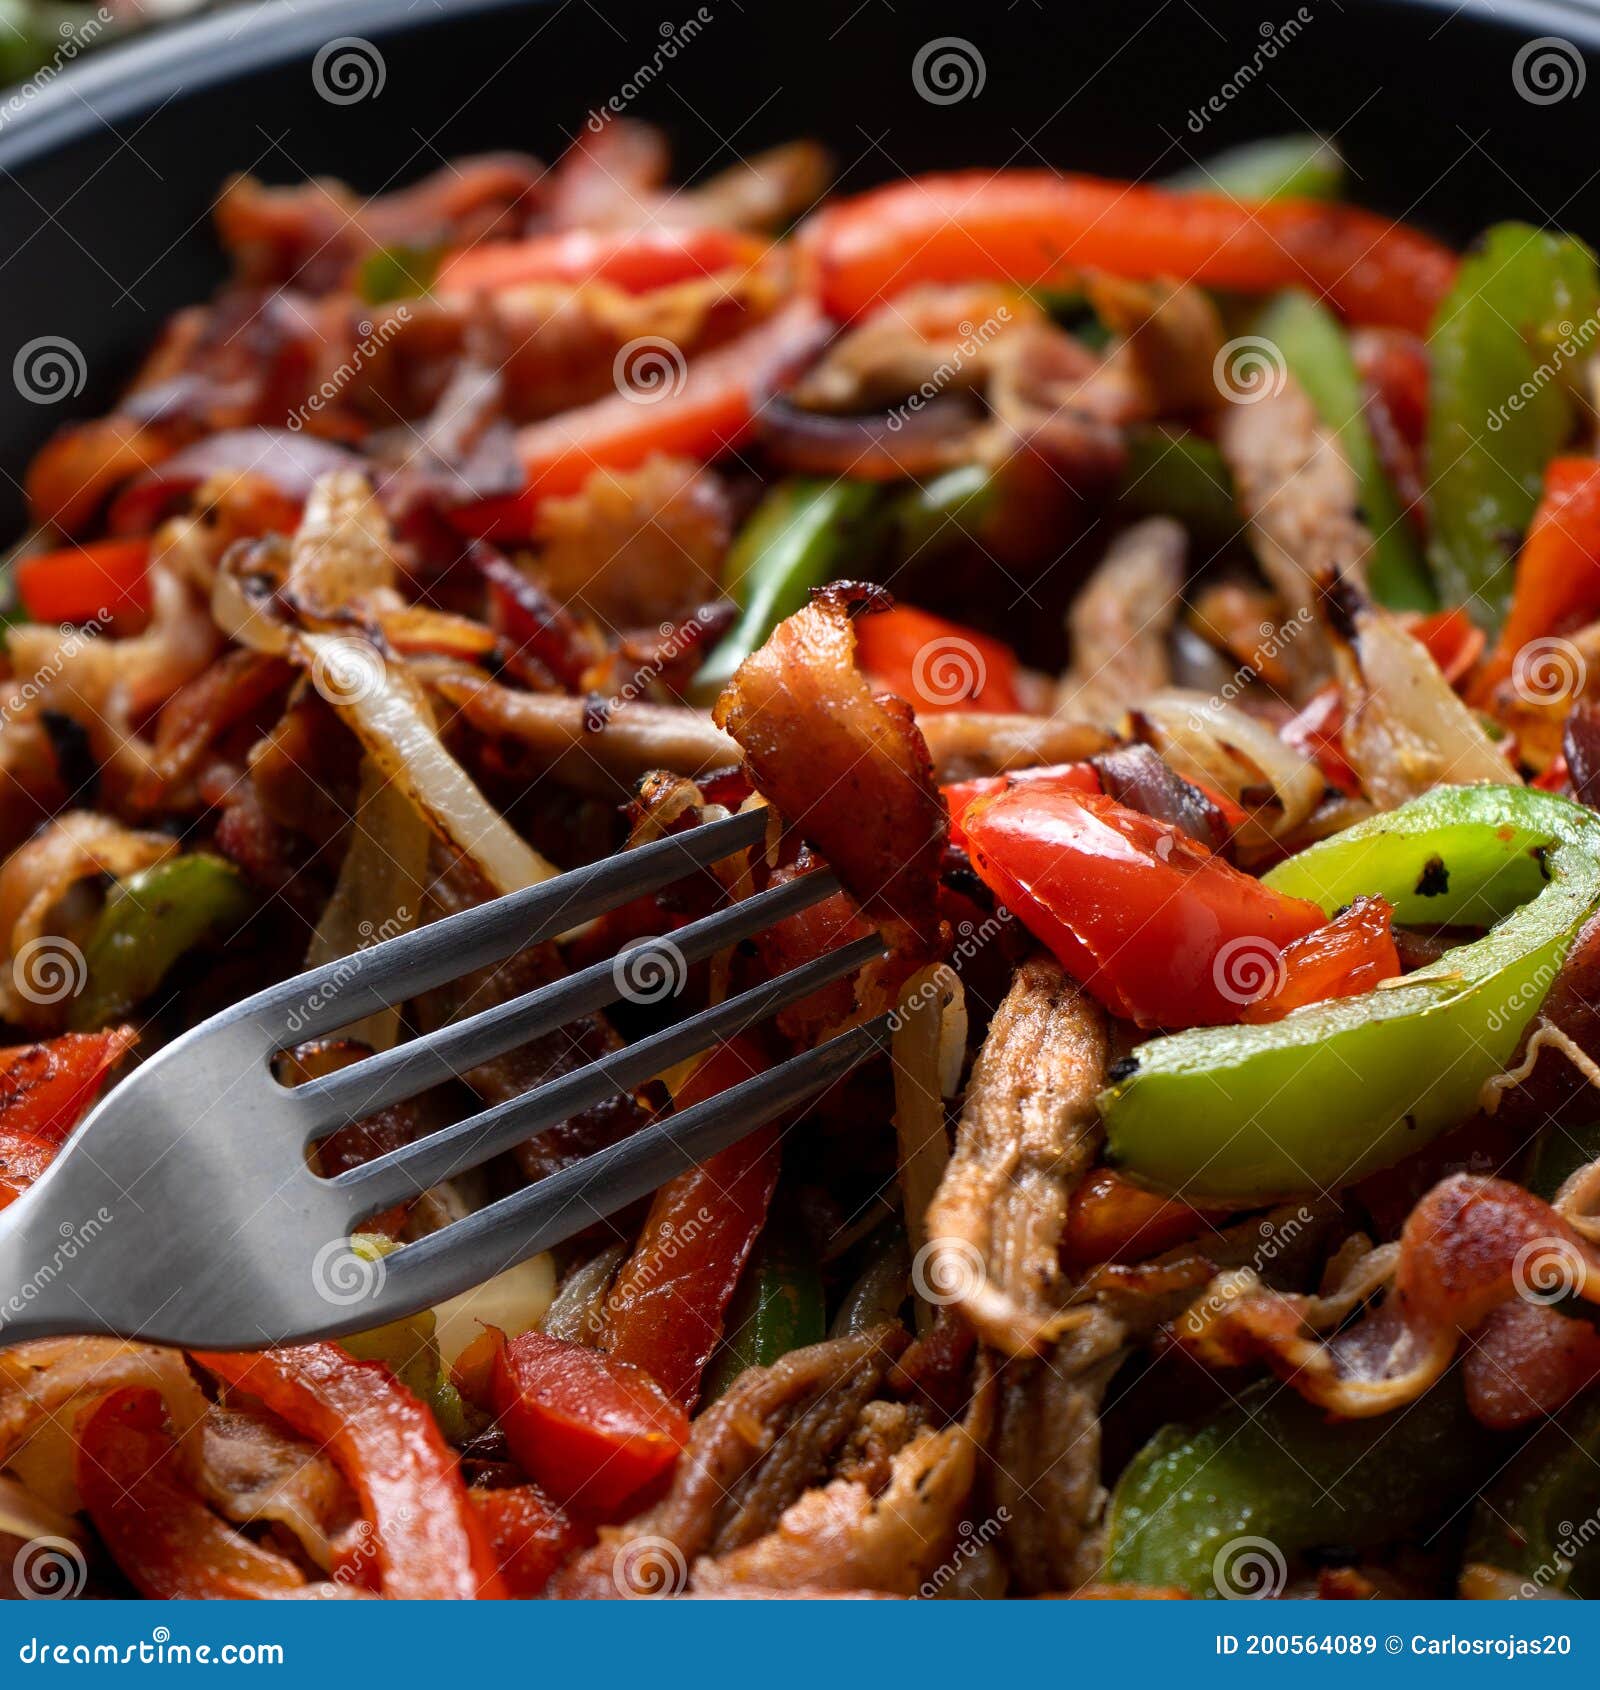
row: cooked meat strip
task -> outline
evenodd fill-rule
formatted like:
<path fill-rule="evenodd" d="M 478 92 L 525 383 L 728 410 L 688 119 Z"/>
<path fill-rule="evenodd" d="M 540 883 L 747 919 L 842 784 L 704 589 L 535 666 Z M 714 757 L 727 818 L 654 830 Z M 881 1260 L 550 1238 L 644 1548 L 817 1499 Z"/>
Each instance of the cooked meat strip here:
<path fill-rule="evenodd" d="M 602 1528 L 597 1544 L 580 1555 L 553 1581 L 549 1594 L 563 1598 L 629 1595 L 628 1546 L 636 1541 L 669 1542 L 686 1561 L 708 1553 L 731 1552 L 766 1533 L 809 1484 L 824 1477 L 907 1341 L 902 1327 L 891 1324 L 790 1352 L 770 1367 L 748 1369 L 696 1422 L 667 1494 L 655 1505 L 624 1525 Z"/>
<path fill-rule="evenodd" d="M 1168 639 L 1181 606 L 1186 543 L 1182 525 L 1165 517 L 1151 517 L 1129 528 L 1112 543 L 1104 559 L 1074 601 L 1068 616 L 1073 665 L 1059 685 L 1056 715 L 1108 726 L 1116 725 L 1132 704 L 1170 682 Z"/>
<path fill-rule="evenodd" d="M 1356 481 L 1335 437 L 1320 427 L 1310 399 L 1291 378 L 1278 393 L 1225 408 L 1217 424 L 1217 441 L 1234 479 L 1238 507 L 1248 521 L 1252 545 L 1264 574 L 1291 613 L 1316 611 L 1318 584 L 1351 572 L 1360 577 L 1372 538 L 1359 516 Z"/>
<path fill-rule="evenodd" d="M 548 501 L 540 513 L 538 538 L 544 543 L 533 567 L 538 580 L 564 605 L 577 605 L 615 631 L 680 619 L 718 596 L 722 561 L 731 536 L 732 522 L 727 495 L 716 475 L 682 459 L 653 458 L 638 470 L 596 473 L 576 496 Z"/>
<path fill-rule="evenodd" d="M 1074 1589 L 1096 1573 L 1102 1556 L 1098 1528 L 1107 1495 L 1101 1481 L 1100 1409 L 1106 1387 L 1127 1351 L 1127 1329 L 1116 1317 L 1097 1307 L 1083 1325 L 1064 1336 L 1047 1356 L 1011 1364 L 1002 1377 L 992 1476 L 994 1502 L 1007 1516 L 1001 1547 L 1017 1585 L 1028 1593 Z"/>
<path fill-rule="evenodd" d="M 1049 717 L 957 711 L 925 715 L 919 724 L 940 782 L 961 780 L 1040 765 L 1086 760 L 1115 743 L 1112 735 L 1096 726 L 1059 715 Z"/>
<path fill-rule="evenodd" d="M 965 1421 L 919 1434 L 892 1458 L 887 1484 L 876 1490 L 862 1477 L 839 1477 L 821 1489 L 810 1490 L 784 1512 L 774 1531 L 717 1558 L 697 1560 L 691 1573 L 696 1591 L 720 1593 L 752 1586 L 761 1588 L 872 1589 L 905 1596 L 914 1595 L 952 1548 L 969 1504 L 993 1413 L 993 1382 L 987 1379 L 975 1395 Z"/>
<path fill-rule="evenodd" d="M 1058 1250 L 1073 1188 L 1093 1160 L 1101 1129 L 1094 1099 L 1105 1083 L 1108 1041 L 1103 1016 L 1091 998 L 1051 959 L 1040 955 L 1023 963 L 997 1012 L 974 1067 L 957 1131 L 955 1152 L 926 1218 L 933 1256 L 928 1275 L 935 1284 L 957 1292 L 956 1305 L 985 1341 L 1011 1356 L 1038 1352 L 1063 1328 Z"/>
<path fill-rule="evenodd" d="M 611 705 L 601 701 L 516 691 L 465 673 L 449 673 L 434 684 L 478 732 L 515 741 L 558 783 L 626 802 L 641 776 L 662 768 L 694 779 L 739 765 L 740 747 L 702 712 L 685 707 L 632 703 Z"/>
<path fill-rule="evenodd" d="M 743 663 L 716 706 L 715 720 L 740 743 L 756 785 L 790 825 L 823 854 L 865 916 L 877 923 L 908 970 L 939 950 L 938 870 L 948 831 L 948 810 L 935 782 L 929 753 L 910 707 L 889 695 L 877 696 L 856 664 L 851 612 L 884 602 L 877 589 L 824 588 L 812 602 L 780 624 L 764 645 Z"/>

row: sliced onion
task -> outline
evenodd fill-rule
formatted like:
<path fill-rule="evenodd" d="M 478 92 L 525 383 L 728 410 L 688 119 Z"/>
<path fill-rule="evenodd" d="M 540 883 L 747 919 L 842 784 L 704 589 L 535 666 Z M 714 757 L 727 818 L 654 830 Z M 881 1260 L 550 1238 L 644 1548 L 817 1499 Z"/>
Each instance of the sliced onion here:
<path fill-rule="evenodd" d="M 1344 706 L 1344 750 L 1368 797 L 1383 811 L 1394 807 L 1442 783 L 1515 782 L 1517 778 L 1504 754 L 1492 742 L 1480 721 L 1447 681 L 1427 648 L 1386 612 L 1370 606 L 1356 614 L 1354 647 L 1341 643 L 1335 648 Z"/>
<path fill-rule="evenodd" d="M 950 1154 L 944 1114 L 945 1083 L 951 1063 L 949 1053 L 958 1030 L 964 1047 L 966 1014 L 961 981 L 947 965 L 939 963 L 915 972 L 902 990 L 892 1044 L 899 1171 L 908 1240 L 914 1253 L 926 1242 L 926 1214 L 945 1174 Z M 919 1329 L 931 1327 L 934 1310 L 920 1298 L 916 1309 Z"/>
<path fill-rule="evenodd" d="M 108 526 L 116 533 L 148 533 L 171 505 L 219 472 L 249 473 L 261 477 L 294 501 L 307 498 L 317 477 L 362 466 L 359 458 L 348 450 L 304 433 L 277 429 L 249 428 L 221 431 L 183 449 L 128 485 L 113 501 Z"/>
<path fill-rule="evenodd" d="M 323 695 L 357 735 L 381 772 L 405 793 L 431 827 L 477 865 L 497 893 L 504 895 L 551 878 L 559 871 L 516 834 L 443 745 L 426 701 L 413 679 L 399 664 L 387 663 L 372 645 L 349 634 L 305 633 L 294 635 L 292 647 Z"/>
<path fill-rule="evenodd" d="M 858 479 L 883 480 L 926 477 L 977 457 L 981 425 L 969 405 L 954 397 L 946 396 L 878 415 L 855 417 L 805 411 L 780 398 L 771 399 L 761 412 L 762 439 L 770 455 L 785 468 L 812 475 L 847 475 Z"/>
<path fill-rule="evenodd" d="M 73 1460 L 75 1441 L 57 1434 L 71 1423 L 75 1409 L 123 1387 L 140 1386 L 160 1390 L 176 1435 L 189 1451 L 208 1405 L 181 1351 L 102 1338 L 76 1337 L 29 1341 L 0 1352 L 0 1465 L 14 1469 L 31 1491 L 62 1512 L 76 1512 L 78 1505 Z M 30 1461 L 29 1441 L 43 1430 L 37 1460 Z"/>
<path fill-rule="evenodd" d="M 307 969 L 348 957 L 373 944 L 410 930 L 417 924 L 426 877 L 430 836 L 428 825 L 403 791 L 384 777 L 371 755 L 363 758 L 358 802 L 338 880 L 305 956 Z M 344 1036 L 365 1043 L 375 1051 L 389 1049 L 397 1039 L 400 1010 L 393 1006 L 352 1025 Z"/>
<path fill-rule="evenodd" d="M 1137 706 L 1164 760 L 1181 776 L 1219 791 L 1252 814 L 1239 834 L 1242 845 L 1262 845 L 1292 832 L 1311 815 L 1323 795 L 1325 780 L 1316 765 L 1282 740 L 1269 726 L 1238 707 L 1195 693 L 1169 687 L 1149 697 Z M 1275 816 L 1259 814 L 1255 797 L 1263 783 L 1271 788 L 1279 814 Z"/>

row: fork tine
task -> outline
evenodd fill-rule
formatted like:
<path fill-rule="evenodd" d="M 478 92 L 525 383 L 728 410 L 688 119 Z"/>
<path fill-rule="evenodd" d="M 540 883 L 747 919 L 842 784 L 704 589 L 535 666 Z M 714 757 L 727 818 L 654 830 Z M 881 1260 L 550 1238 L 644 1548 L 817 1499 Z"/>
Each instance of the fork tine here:
<path fill-rule="evenodd" d="M 254 1020 L 277 1043 L 317 1037 L 472 971 L 500 961 L 520 949 L 546 941 L 635 897 L 653 891 L 765 838 L 768 819 L 761 810 L 742 812 L 562 874 L 554 879 L 406 933 L 267 989 L 216 1018 L 220 1021 Z"/>
<path fill-rule="evenodd" d="M 638 1133 L 395 1252 L 385 1259 L 385 1282 L 372 1316 L 384 1320 L 446 1298 L 566 1239 L 587 1226 L 651 1194 L 669 1179 L 748 1135 L 759 1126 L 830 1087 L 862 1061 L 887 1049 L 894 1018 L 884 1015 Z"/>
<path fill-rule="evenodd" d="M 484 1161 L 536 1133 L 650 1077 L 794 1003 L 820 987 L 844 977 L 883 954 L 885 945 L 875 933 L 840 947 L 650 1037 L 624 1047 L 561 1078 L 336 1176 L 330 1183 L 354 1199 L 353 1221 L 387 1208 Z"/>
<path fill-rule="evenodd" d="M 324 1136 L 349 1120 L 358 1119 L 491 1059 L 627 995 L 629 958 L 648 957 L 653 949 L 662 969 L 672 974 L 834 894 L 840 887 L 831 871 L 820 871 L 786 882 L 694 922 L 659 941 L 651 941 L 427 1035 L 293 1088 L 293 1095 L 313 1123 L 312 1137 Z"/>

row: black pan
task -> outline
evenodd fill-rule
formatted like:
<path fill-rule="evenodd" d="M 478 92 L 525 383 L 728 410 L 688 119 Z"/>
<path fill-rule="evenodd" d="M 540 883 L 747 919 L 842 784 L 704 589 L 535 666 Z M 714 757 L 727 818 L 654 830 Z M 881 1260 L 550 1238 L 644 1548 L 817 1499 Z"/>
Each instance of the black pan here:
<path fill-rule="evenodd" d="M 328 172 L 371 191 L 412 178 L 465 151 L 512 147 L 553 154 L 594 106 L 614 97 L 673 132 L 683 172 L 714 168 L 740 153 L 803 134 L 832 144 L 851 186 L 941 165 L 1047 163 L 1126 175 L 1165 174 L 1241 138 L 1312 128 L 1338 134 L 1364 201 L 1464 240 L 1493 218 L 1518 215 L 1600 237 L 1600 183 L 1592 153 L 1600 102 L 1600 13 L 1558 0 L 1495 0 L 1494 8 L 1445 0 L 1167 0 L 964 0 L 816 0 L 781 8 L 774 0 L 653 0 L 647 7 L 606 0 L 295 0 L 228 13 L 82 60 L 43 87 L 0 104 L 0 371 L 37 337 L 64 337 L 82 354 L 82 390 L 51 404 L 28 402 L 0 378 L 0 537 L 21 526 L 20 476 L 32 450 L 68 417 L 101 410 L 169 311 L 206 295 L 221 274 L 207 213 L 220 182 L 239 169 L 281 182 Z M 347 105 L 317 97 L 311 67 L 320 47 L 348 35 L 372 43 L 382 61 L 382 90 Z M 983 63 L 982 89 L 950 103 L 929 103 L 912 79 L 918 49 L 944 35 L 969 43 Z M 1517 52 L 1538 37 L 1559 38 L 1542 81 Z"/>

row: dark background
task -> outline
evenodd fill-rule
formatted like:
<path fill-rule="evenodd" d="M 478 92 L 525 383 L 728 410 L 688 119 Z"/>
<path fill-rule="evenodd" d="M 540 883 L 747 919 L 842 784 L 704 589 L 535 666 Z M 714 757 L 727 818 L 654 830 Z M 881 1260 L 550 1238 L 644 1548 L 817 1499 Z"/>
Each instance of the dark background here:
<path fill-rule="evenodd" d="M 1259 76 L 1195 133 L 1188 119 L 1254 54 L 1265 33 L 1297 14 L 1300 0 L 1178 0 L 1140 5 L 1103 0 L 856 0 L 779 8 L 772 0 L 704 0 L 711 19 L 628 109 L 671 130 L 684 176 L 795 135 L 818 135 L 835 148 L 847 187 L 933 167 L 1043 163 L 1123 175 L 1165 175 L 1240 139 L 1316 128 L 1336 135 L 1351 164 L 1355 197 L 1464 241 L 1490 220 L 1512 215 L 1600 236 L 1600 15 L 1576 3 L 1453 5 L 1420 0 L 1305 0 L 1311 18 Z M 67 417 L 101 410 L 167 312 L 208 292 L 221 272 L 207 217 L 216 188 L 235 169 L 283 182 L 328 172 L 371 192 L 425 173 L 452 155 L 507 146 L 553 156 L 591 108 L 619 89 L 700 1 L 299 0 L 231 11 L 83 59 L 0 126 L 0 363 L 36 335 L 66 335 L 83 350 L 91 377 L 81 397 L 55 407 L 25 404 L 0 382 L 0 536 L 20 523 L 19 478 L 32 448 Z M 382 94 L 345 107 L 317 98 L 308 67 L 318 46 L 343 34 L 375 41 L 386 65 Z M 1511 61 L 1523 41 L 1550 34 L 1579 45 L 1587 56 L 1587 84 L 1571 97 L 1535 106 L 1514 88 Z M 910 65 L 919 45 L 947 34 L 972 42 L 987 73 L 978 97 L 932 106 L 914 88 Z"/>

